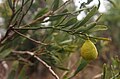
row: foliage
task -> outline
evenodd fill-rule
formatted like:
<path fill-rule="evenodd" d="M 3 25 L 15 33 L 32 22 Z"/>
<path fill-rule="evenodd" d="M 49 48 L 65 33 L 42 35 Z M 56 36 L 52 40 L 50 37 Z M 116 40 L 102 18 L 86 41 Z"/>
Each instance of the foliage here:
<path fill-rule="evenodd" d="M 6 28 L 6 33 L 2 38 L 0 41 L 0 60 L 11 61 L 13 62 L 12 66 L 13 66 L 9 74 L 8 79 L 12 79 L 17 77 L 19 79 L 28 78 L 27 74 L 27 70 L 31 67 L 36 67 L 40 61 L 46 68 L 47 68 L 56 79 L 60 79 L 52 69 L 51 67 L 52 67 L 64 70 L 69 72 L 67 73 L 71 73 L 69 68 L 64 66 L 64 64 L 73 52 L 77 51 L 77 49 L 81 46 L 81 42 L 89 38 L 91 40 L 95 42 L 97 41 L 95 40 L 109 40 L 108 38 L 98 37 L 94 35 L 94 32 L 107 29 L 107 26 L 101 25 L 96 24 L 99 20 L 99 15 L 98 18 L 94 20 L 93 17 L 96 13 L 100 14 L 97 11 L 99 7 L 99 6 L 88 7 L 84 6 L 88 4 L 93 0 L 87 0 L 89 1 L 85 4 L 83 3 L 80 8 L 80 9 L 76 11 L 77 10 L 71 11 L 69 7 L 68 9 L 69 4 L 73 4 L 71 0 L 69 0 L 64 3 L 60 0 L 50 0 L 53 2 L 49 4 L 46 4 L 50 1 L 39 0 L 43 2 L 40 5 L 39 1 L 29 0 L 5 0 L 0 6 L 1 17 L 5 20 L 4 24 L 1 28 Z M 88 62 L 82 59 L 80 59 L 79 61 L 78 59 L 79 65 L 72 77 L 73 77 L 86 66 Z M 84 18 L 80 21 L 76 19 L 76 18 L 80 12 L 85 11 L 86 11 L 87 13 L 85 18 Z M 91 18 L 94 21 L 90 23 Z M 64 76 L 66 79 L 66 74 Z M 5 10 L 4 6 L 6 6 Z"/>
<path fill-rule="evenodd" d="M 115 57 L 114 59 L 113 57 L 111 63 L 104 64 L 103 70 L 103 74 L 102 79 L 119 79 L 120 77 L 120 70 L 119 72 L 120 66 L 120 61 L 118 57 Z"/>
<path fill-rule="evenodd" d="M 110 6 L 106 13 L 104 13 L 103 18 L 102 17 L 100 21 L 98 22 L 103 23 L 108 26 L 109 26 L 107 31 L 102 34 L 105 35 L 106 35 L 111 37 L 112 39 L 111 43 L 109 45 L 110 48 L 108 48 L 108 51 L 107 51 L 109 55 L 109 61 L 104 65 L 103 70 L 103 74 L 102 79 L 119 79 L 120 77 L 119 66 L 120 68 L 119 64 L 120 66 L 120 58 L 119 60 L 120 56 L 120 48 L 119 50 L 120 44 L 119 42 L 120 38 L 120 30 L 119 32 L 120 26 L 119 22 L 120 20 L 120 14 L 119 16 L 120 10 L 119 12 L 120 4 L 120 0 L 110 0 L 110 1 L 112 4 L 113 5 L 109 4 Z M 113 56 L 118 56 L 116 57 Z M 106 46 L 105 48 L 107 48 Z M 112 16 L 114 17 L 111 17 Z"/>
<path fill-rule="evenodd" d="M 99 21 L 105 24 L 104 24 L 109 26 L 110 25 L 110 27 L 108 27 L 109 29 L 108 31 L 109 31 L 110 35 L 112 37 L 112 40 L 113 40 L 114 44 L 116 44 L 117 45 L 120 46 L 119 40 L 120 40 L 120 32 L 119 32 L 119 29 L 120 29 L 119 25 L 120 26 L 119 21 L 120 21 L 120 15 L 119 14 L 120 13 L 119 8 L 120 8 L 120 1 L 119 0 L 110 0 L 113 1 L 115 5 L 114 6 L 112 6 L 108 9 L 107 13 L 104 14 L 103 18 Z M 114 17 L 110 17 L 110 16 L 114 16 Z M 114 7 L 114 6 L 116 6 Z M 114 32 L 115 31 L 115 32 Z M 114 33 L 113 32 L 114 32 Z"/>

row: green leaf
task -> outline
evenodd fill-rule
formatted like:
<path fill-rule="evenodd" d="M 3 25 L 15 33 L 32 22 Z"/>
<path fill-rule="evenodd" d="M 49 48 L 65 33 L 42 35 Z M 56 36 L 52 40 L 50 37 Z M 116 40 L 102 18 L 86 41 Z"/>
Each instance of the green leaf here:
<path fill-rule="evenodd" d="M 74 74 L 74 76 L 78 73 L 85 67 L 86 67 L 86 66 L 88 62 L 89 61 L 87 61 L 82 58 L 81 61 L 81 62 Z"/>
<path fill-rule="evenodd" d="M 63 13 L 67 13 L 68 11 L 68 9 L 65 9 L 61 12 Z"/>
<path fill-rule="evenodd" d="M 5 50 L 0 53 L 0 57 L 1 59 L 4 58 L 10 54 L 12 50 L 12 48 L 9 48 Z"/>
<path fill-rule="evenodd" d="M 93 38 L 94 39 L 107 41 L 111 41 L 111 39 L 109 38 L 97 37 L 93 37 L 89 36 L 89 38 Z"/>
<path fill-rule="evenodd" d="M 40 10 L 34 17 L 34 19 L 35 19 L 43 15 L 48 12 L 48 8 L 44 8 Z"/>
<path fill-rule="evenodd" d="M 64 27 L 68 27 L 68 26 L 72 25 L 77 22 L 77 18 L 73 18 L 69 20 L 68 21 L 64 26 Z"/>
<path fill-rule="evenodd" d="M 8 0 L 9 7 L 11 8 L 11 11 L 13 7 L 12 3 L 12 0 Z"/>
<path fill-rule="evenodd" d="M 61 14 L 50 16 L 51 17 L 47 20 L 50 21 L 55 21 L 62 18 L 65 14 L 66 16 L 66 13 L 63 13 Z"/>
<path fill-rule="evenodd" d="M 92 32 L 98 31 L 107 30 L 108 29 L 107 26 L 103 25 L 96 25 L 95 27 L 87 31 L 91 33 Z"/>
<path fill-rule="evenodd" d="M 68 17 L 67 17 L 69 13 L 67 13 L 68 11 L 66 8 L 64 11 L 60 12 L 61 13 L 57 15 L 64 15 L 56 20 L 54 21 L 56 21 L 54 25 L 56 26 L 54 27 L 57 27 L 66 21 L 67 18 L 68 20 Z M 62 25 L 62 27 L 63 27 L 63 26 Z"/>
<path fill-rule="evenodd" d="M 27 65 L 23 66 L 23 67 L 18 76 L 18 79 L 27 79 L 28 76 L 26 74 Z"/>
<path fill-rule="evenodd" d="M 103 66 L 103 74 L 102 79 L 106 79 L 107 67 L 107 65 L 105 63 Z"/>
<path fill-rule="evenodd" d="M 96 26 L 96 22 L 93 22 L 87 25 L 85 30 L 82 32 L 85 32 L 95 27 Z"/>
<path fill-rule="evenodd" d="M 75 28 L 75 33 L 84 31 L 86 28 L 85 26 L 82 26 L 80 27 L 76 29 Z"/>
<path fill-rule="evenodd" d="M 80 21 L 74 25 L 71 29 L 73 29 L 74 27 L 74 29 L 84 25 L 96 12 L 97 11 L 97 7 L 95 5 L 92 9 L 82 21 Z"/>
<path fill-rule="evenodd" d="M 72 77 L 76 76 L 76 74 L 77 74 L 87 66 L 88 62 L 89 61 L 87 61 L 82 58 L 80 63 L 78 67 L 74 73 L 73 76 L 72 76 L 68 79 L 74 78 Z"/>
<path fill-rule="evenodd" d="M 53 5 L 52 10 L 54 11 L 58 9 L 59 5 L 59 0 L 54 0 L 53 4 L 51 5 Z"/>
<path fill-rule="evenodd" d="M 79 27 L 77 30 L 76 28 L 76 32 L 86 32 L 95 27 L 96 26 L 96 22 L 93 22 L 85 26 Z"/>

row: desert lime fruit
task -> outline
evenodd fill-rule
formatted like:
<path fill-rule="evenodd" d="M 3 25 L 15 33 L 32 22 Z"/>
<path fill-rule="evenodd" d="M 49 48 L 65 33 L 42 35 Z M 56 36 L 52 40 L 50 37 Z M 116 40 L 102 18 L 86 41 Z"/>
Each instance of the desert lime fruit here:
<path fill-rule="evenodd" d="M 96 47 L 93 43 L 94 42 L 89 41 L 91 40 L 86 40 L 84 44 L 82 45 L 81 50 L 81 56 L 86 60 L 93 60 L 97 58 L 98 54 Z"/>

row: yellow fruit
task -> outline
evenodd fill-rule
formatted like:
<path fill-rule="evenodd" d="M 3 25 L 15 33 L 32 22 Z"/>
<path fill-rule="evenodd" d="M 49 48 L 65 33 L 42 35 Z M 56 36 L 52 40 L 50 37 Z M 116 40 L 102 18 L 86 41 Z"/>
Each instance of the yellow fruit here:
<path fill-rule="evenodd" d="M 93 60 L 97 58 L 98 54 L 96 47 L 90 40 L 86 40 L 84 44 L 82 45 L 81 50 L 81 56 L 86 60 Z"/>

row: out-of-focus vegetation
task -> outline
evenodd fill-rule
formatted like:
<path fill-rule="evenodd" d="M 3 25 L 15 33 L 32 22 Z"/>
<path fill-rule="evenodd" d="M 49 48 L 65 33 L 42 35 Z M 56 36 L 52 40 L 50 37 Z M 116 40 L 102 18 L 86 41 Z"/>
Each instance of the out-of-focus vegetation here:
<path fill-rule="evenodd" d="M 105 42 L 103 46 L 101 43 L 101 46 L 105 47 L 101 49 L 105 54 L 103 55 L 107 55 L 105 56 L 107 57 L 103 56 L 103 60 L 105 60 L 106 65 L 104 65 L 104 66 L 103 70 L 104 68 L 102 79 L 119 79 L 120 77 L 120 70 L 119 72 L 120 68 L 119 70 L 120 65 L 119 67 L 120 63 L 120 48 L 119 50 L 120 46 L 120 41 L 119 43 L 120 39 L 120 30 L 119 32 L 120 28 L 120 25 L 119 20 L 120 22 L 120 17 L 119 13 L 120 15 L 120 9 L 119 11 L 120 5 L 120 0 L 111 0 L 111 3 L 113 3 L 113 5 L 109 4 L 108 11 L 107 9 L 106 14 L 105 12 L 102 19 L 101 17 L 100 23 L 103 23 L 108 26 L 108 30 L 106 32 L 102 33 L 104 37 L 105 36 L 110 36 L 112 40 L 110 43 Z M 104 46 L 105 45 L 107 46 Z"/>
<path fill-rule="evenodd" d="M 120 70 L 119 72 L 120 68 L 120 61 L 118 57 L 117 57 L 112 58 L 111 56 L 111 61 L 112 59 L 111 63 L 107 64 L 104 64 L 103 67 L 103 72 L 102 79 L 119 79 L 120 77 Z"/>
<path fill-rule="evenodd" d="M 115 5 L 116 6 L 110 5 L 110 6 L 108 10 L 103 16 L 103 17 L 100 22 L 105 24 L 105 25 L 109 26 L 109 28 L 108 26 L 109 30 L 107 30 L 106 34 L 110 36 L 111 36 L 112 40 L 112 45 L 114 45 L 115 49 L 115 51 L 111 51 L 115 53 L 116 52 L 118 54 L 120 54 L 120 48 L 119 50 L 120 44 L 119 40 L 120 42 L 120 31 L 119 33 L 120 26 L 120 22 L 119 24 L 120 18 L 120 14 L 119 16 L 120 12 L 119 10 L 120 6 L 120 1 L 118 0 L 113 0 L 113 1 Z"/>
<path fill-rule="evenodd" d="M 70 0 L 64 2 L 61 0 L 8 0 L 4 0 L 0 5 L 0 17 L 3 18 L 4 22 L 1 26 L 2 31 L 0 31 L 1 36 L 0 41 L 0 61 L 7 61 L 10 67 L 7 79 L 39 79 L 39 77 L 44 79 L 53 79 L 54 77 L 57 79 L 63 79 L 80 78 L 77 74 L 85 68 L 88 64 L 89 67 L 92 61 L 93 66 L 91 67 L 96 67 L 96 64 L 100 65 L 99 68 L 105 62 L 107 63 L 111 57 L 112 57 L 114 52 L 118 54 L 119 56 L 119 50 L 120 52 L 119 46 L 120 46 L 119 42 L 120 38 L 119 26 L 120 26 L 119 19 L 119 0 L 114 0 L 115 4 L 118 4 L 118 7 L 117 5 L 113 7 L 112 4 L 110 8 L 106 13 L 106 14 L 101 17 L 101 15 L 98 11 L 98 9 L 100 5 L 100 3 L 96 6 L 89 7 L 85 6 L 88 5 L 94 0 L 87 0 L 86 4 L 85 2 L 81 3 L 81 4 L 80 8 L 76 10 L 76 8 L 74 4 L 74 1 Z M 85 40 L 86 40 L 89 39 L 97 46 L 99 52 L 99 56 L 96 60 L 90 61 L 90 62 L 83 59 L 80 54 L 80 49 Z M 118 74 L 118 71 L 113 72 L 111 76 L 106 75 L 106 72 L 112 72 L 104 69 L 107 67 L 104 67 L 103 79 L 105 79 L 113 77 L 113 79 L 116 74 Z M 77 20 L 77 16 L 83 11 L 84 11 L 86 15 L 86 17 L 81 20 Z M 109 39 L 103 37 L 111 37 L 113 41 L 109 43 Z M 113 63 L 110 63 L 110 65 L 113 64 L 113 66 L 119 66 Z M 85 76 L 81 79 L 86 79 L 87 75 L 82 75 Z M 106 28 L 110 29 L 108 31 L 104 31 L 108 29 Z M 98 16 L 95 19 L 94 16 Z M 107 68 L 109 69 L 110 67 L 109 65 Z M 90 71 L 88 70 L 84 70 L 88 72 Z M 53 75 L 48 75 L 48 74 L 52 74 Z M 92 77 L 88 77 L 88 79 L 90 78 Z M 116 60 L 113 61 L 116 62 Z M 110 17 L 113 16 L 115 17 Z M 105 58 L 108 57 L 110 58 Z M 97 62 L 100 61 L 102 62 Z"/>

